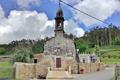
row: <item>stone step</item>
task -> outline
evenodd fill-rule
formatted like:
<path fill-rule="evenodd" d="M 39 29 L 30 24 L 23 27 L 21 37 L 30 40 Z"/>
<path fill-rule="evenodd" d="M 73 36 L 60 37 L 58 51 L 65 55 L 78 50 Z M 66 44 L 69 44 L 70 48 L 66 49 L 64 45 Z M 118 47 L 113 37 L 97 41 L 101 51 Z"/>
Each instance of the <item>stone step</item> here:
<path fill-rule="evenodd" d="M 65 71 L 65 69 L 63 68 L 51 68 L 51 71 Z"/>
<path fill-rule="evenodd" d="M 47 80 L 53 79 L 52 80 L 54 79 L 63 80 L 69 80 L 74 79 L 72 75 L 67 72 L 69 71 L 49 71 L 47 75 Z"/>

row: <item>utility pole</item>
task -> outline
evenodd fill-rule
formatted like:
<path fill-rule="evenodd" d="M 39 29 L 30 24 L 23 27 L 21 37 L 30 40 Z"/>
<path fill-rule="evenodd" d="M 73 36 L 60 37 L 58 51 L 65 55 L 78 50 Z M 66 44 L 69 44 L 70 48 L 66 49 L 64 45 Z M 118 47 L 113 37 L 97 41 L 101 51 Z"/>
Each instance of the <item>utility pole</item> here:
<path fill-rule="evenodd" d="M 77 67 L 77 73 L 80 74 L 80 70 L 79 65 L 80 61 L 79 56 L 79 49 L 77 49 L 76 55 Z"/>

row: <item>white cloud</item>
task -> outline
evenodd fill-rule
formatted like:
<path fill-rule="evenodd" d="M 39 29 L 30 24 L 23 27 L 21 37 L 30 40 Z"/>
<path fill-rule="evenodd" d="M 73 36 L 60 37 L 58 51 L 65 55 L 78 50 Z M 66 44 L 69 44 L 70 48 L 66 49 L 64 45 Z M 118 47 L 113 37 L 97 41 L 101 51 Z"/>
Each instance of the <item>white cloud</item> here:
<path fill-rule="evenodd" d="M 54 36 L 55 23 L 55 21 L 53 20 L 48 20 L 41 31 L 41 35 L 42 33 L 41 38 L 50 37 Z"/>
<path fill-rule="evenodd" d="M 40 13 L 40 14 L 35 11 L 34 12 L 26 11 L 11 11 L 10 16 L 9 14 L 8 18 L 6 18 L 3 20 L 1 20 L 0 25 L 0 43 L 4 43 L 9 42 L 13 40 L 19 40 L 24 38 L 27 39 L 35 39 L 40 37 L 41 34 L 42 36 L 41 32 L 43 28 L 48 20 L 48 19 L 45 13 Z"/>
<path fill-rule="evenodd" d="M 78 26 L 73 20 L 67 20 L 69 21 L 65 21 L 65 27 L 64 28 L 66 33 L 68 34 L 72 34 L 76 36 L 76 37 L 80 37 L 84 35 L 84 33 L 85 33 L 83 29 Z"/>
<path fill-rule="evenodd" d="M 85 1 L 78 3 L 80 4 L 75 5 L 76 8 L 81 10 L 82 11 L 83 11 L 95 17 L 104 21 L 105 20 L 109 17 L 116 11 L 120 11 L 119 7 L 120 9 L 120 2 L 117 0 L 99 0 L 101 1 L 97 0 L 83 0 Z M 100 23 L 100 22 L 90 17 L 88 17 L 88 16 L 77 11 L 73 11 L 74 17 L 76 19 L 82 22 L 86 25 L 88 26 L 96 23 Z"/>
<path fill-rule="evenodd" d="M 40 5 L 38 4 L 40 4 L 40 0 L 17 0 L 17 4 L 23 9 L 25 8 L 29 8 L 30 4 Z"/>
<path fill-rule="evenodd" d="M 9 18 L 7 18 L 3 16 L 3 19 L 0 20 L 0 43 L 8 43 L 14 40 L 20 40 L 24 38 L 25 39 L 35 39 L 49 37 L 54 36 L 55 22 L 54 20 L 48 20 L 48 18 L 46 14 L 44 13 L 38 13 L 35 11 L 19 11 L 13 10 L 15 11 L 11 11 L 10 15 L 7 17 Z M 70 20 L 69 21 L 65 21 L 65 30 L 68 34 L 71 33 L 77 36 L 78 37 L 82 36 L 84 32 L 81 28 L 78 27 L 74 21 Z M 4 15 L 2 10 L 1 9 L 0 14 L 2 13 Z"/>

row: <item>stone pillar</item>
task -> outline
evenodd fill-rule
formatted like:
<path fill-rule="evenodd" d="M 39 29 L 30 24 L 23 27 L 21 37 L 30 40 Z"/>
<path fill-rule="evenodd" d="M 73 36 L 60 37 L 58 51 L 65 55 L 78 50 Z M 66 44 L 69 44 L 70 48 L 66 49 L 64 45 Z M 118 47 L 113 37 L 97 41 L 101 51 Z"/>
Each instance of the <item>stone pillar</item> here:
<path fill-rule="evenodd" d="M 71 66 L 69 66 L 69 74 L 71 74 Z"/>
<path fill-rule="evenodd" d="M 50 71 L 50 67 L 48 67 L 48 73 Z"/>

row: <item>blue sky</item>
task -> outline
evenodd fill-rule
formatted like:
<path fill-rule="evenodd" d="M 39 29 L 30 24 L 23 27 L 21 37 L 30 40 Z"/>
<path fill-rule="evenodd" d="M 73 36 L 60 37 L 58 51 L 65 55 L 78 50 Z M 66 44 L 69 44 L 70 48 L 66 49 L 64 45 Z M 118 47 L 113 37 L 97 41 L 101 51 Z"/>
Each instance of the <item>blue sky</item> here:
<path fill-rule="evenodd" d="M 25 10 L 34 11 L 34 10 L 40 13 L 41 12 L 45 12 L 47 15 L 49 19 L 54 19 L 56 13 L 57 7 L 58 9 L 58 4 L 49 0 L 41 0 L 39 5 L 31 4 L 29 4 L 29 9 L 28 7 L 24 8 L 21 9 L 20 7 L 15 0 L 0 0 L 0 3 L 3 8 L 5 12 L 5 15 L 6 17 L 9 16 L 10 11 L 15 10 L 22 10 L 20 11 Z M 65 20 L 66 19 L 68 19 L 72 17 L 71 9 L 70 11 L 69 8 L 67 6 L 63 5 L 62 5 L 64 13 Z"/>
<path fill-rule="evenodd" d="M 10 12 L 13 10 L 19 10 L 20 11 L 25 10 L 34 11 L 34 10 L 38 12 L 38 13 L 43 12 L 45 12 L 50 20 L 53 19 L 54 19 L 56 12 L 56 11 L 58 7 L 58 2 L 57 4 L 56 0 L 51 1 L 49 0 L 38 0 L 40 4 L 38 5 L 34 4 L 30 4 L 29 2 L 29 9 L 28 7 L 24 8 L 20 8 L 20 7 L 17 2 L 16 0 L 0 0 L 0 3 L 5 13 L 5 16 L 8 17 Z M 120 26 L 120 21 L 119 23 L 120 17 L 120 12 L 114 12 L 111 16 L 106 19 L 105 22 L 111 23 L 115 25 Z M 71 12 L 70 7 L 66 6 L 67 5 L 62 4 L 62 8 L 64 13 L 64 16 L 66 20 L 70 19 L 73 17 L 72 10 Z M 82 24 L 78 24 L 85 30 L 86 30 L 88 29 L 84 29 L 87 27 L 83 24 L 85 23 L 80 23 Z M 96 13 L 97 15 L 97 12 Z"/>
<path fill-rule="evenodd" d="M 54 26 L 54 20 L 57 8 L 58 8 L 58 0 L 0 0 L 1 13 L 3 13 L 4 16 L 2 17 L 5 19 L 1 19 L 1 23 L 0 24 L 4 24 L 5 25 L 0 25 L 3 28 L 0 28 L 10 32 L 12 36 L 16 36 L 12 34 L 18 30 L 14 31 L 12 29 L 16 24 L 12 22 L 15 18 L 14 18 L 16 15 L 19 19 L 21 16 L 24 17 L 27 15 L 30 14 L 32 15 L 33 14 L 37 16 L 39 15 L 43 15 L 41 14 L 44 13 L 46 21 L 44 25 L 41 26 Z M 108 23 L 111 23 L 115 25 L 120 26 L 120 1 L 118 0 L 101 0 L 99 3 L 98 0 L 82 0 L 84 1 L 78 0 L 63 0 L 67 3 L 70 4 L 76 8 L 77 8 L 91 15 L 104 21 Z M 66 26 L 67 25 L 73 24 L 71 25 L 76 27 L 75 28 L 73 27 L 71 28 L 75 30 L 74 31 L 70 29 L 66 28 L 64 29 L 68 29 L 67 32 L 68 33 L 72 33 L 75 35 L 79 36 L 83 35 L 83 33 L 84 32 L 87 31 L 89 31 L 89 29 L 94 27 L 96 25 L 106 25 L 89 17 L 79 12 L 74 10 L 62 3 L 61 5 L 64 13 L 64 17 L 66 21 L 65 22 Z M 23 25 L 18 28 L 19 30 L 20 28 L 21 27 L 26 26 L 23 21 L 20 23 L 18 19 L 18 25 Z M 2 30 L 0 36 L 4 36 L 9 33 Z M 24 36 L 17 38 L 14 37 L 14 39 L 21 39 L 26 37 Z M 31 38 L 30 36 L 31 35 L 27 33 L 23 35 L 29 36 L 29 38 Z M 21 33 L 19 31 L 19 34 L 20 36 L 24 34 Z M 35 20 L 39 20 L 40 22 L 40 19 L 36 19 L 38 18 L 36 16 Z M 44 33 L 46 32 L 41 32 L 45 34 L 42 34 L 47 36 L 47 34 Z M 10 26 L 10 28 L 12 30 L 7 29 L 9 28 L 8 26 Z M 3 41 L 4 40 L 0 40 L 2 44 Z M 18 16 L 17 14 L 20 14 L 19 17 Z M 34 26 L 33 24 L 35 23 L 32 23 L 33 27 Z M 28 27 L 28 31 L 29 33 L 29 28 Z M 82 33 L 78 32 L 80 31 L 82 32 Z M 0 14 L 1 17 L 2 14 Z M 7 37 L 4 38 L 7 39 Z M 13 39 L 9 40 L 12 41 L 12 40 Z M 10 21 L 11 19 L 11 22 L 8 21 Z M 25 16 L 23 16 L 24 14 Z M 8 24 L 12 24 L 10 25 Z M 53 30 L 52 28 L 51 30 Z M 7 42 L 9 42 L 8 40 Z"/>

